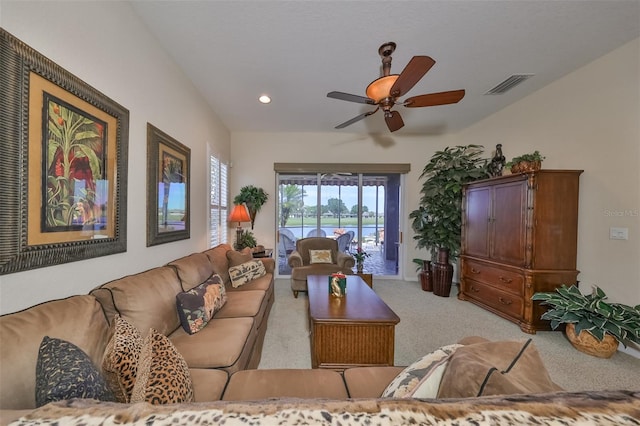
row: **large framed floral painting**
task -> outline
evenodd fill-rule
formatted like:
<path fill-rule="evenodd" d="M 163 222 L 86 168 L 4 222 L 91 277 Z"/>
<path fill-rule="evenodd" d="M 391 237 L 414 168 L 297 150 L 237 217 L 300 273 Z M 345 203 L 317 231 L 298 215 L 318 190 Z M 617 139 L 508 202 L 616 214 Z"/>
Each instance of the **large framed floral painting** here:
<path fill-rule="evenodd" d="M 190 149 L 156 127 L 148 123 L 147 128 L 147 230 L 147 246 L 151 246 L 184 239 L 190 239 L 190 178 Z"/>
<path fill-rule="evenodd" d="M 40 54 L 4 30 L 0 29 L 1 68 L 0 103 L 4 116 L 2 120 L 0 167 L 4 193 L 0 200 L 3 219 L 0 223 L 0 273 L 5 274 L 126 251 L 126 190 L 129 111 Z"/>

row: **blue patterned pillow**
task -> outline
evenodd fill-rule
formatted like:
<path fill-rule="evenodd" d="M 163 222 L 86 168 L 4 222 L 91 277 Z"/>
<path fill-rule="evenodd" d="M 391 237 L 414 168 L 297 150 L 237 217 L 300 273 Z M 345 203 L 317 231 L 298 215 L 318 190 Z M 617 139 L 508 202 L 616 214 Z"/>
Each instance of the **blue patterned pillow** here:
<path fill-rule="evenodd" d="M 36 406 L 39 407 L 50 402 L 75 398 L 91 398 L 106 401 L 114 401 L 115 399 L 106 382 L 97 368 L 86 353 L 72 343 L 59 339 L 45 336 L 40 345 L 36 367 Z"/>

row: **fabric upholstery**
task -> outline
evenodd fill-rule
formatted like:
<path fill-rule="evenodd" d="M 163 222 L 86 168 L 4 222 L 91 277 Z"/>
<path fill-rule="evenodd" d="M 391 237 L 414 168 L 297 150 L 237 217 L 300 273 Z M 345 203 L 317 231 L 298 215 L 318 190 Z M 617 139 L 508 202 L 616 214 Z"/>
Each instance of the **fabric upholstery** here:
<path fill-rule="evenodd" d="M 253 260 L 253 256 L 251 250 L 246 248 L 241 251 L 237 251 L 231 250 L 226 252 L 226 255 L 229 262 L 229 267 L 237 266 L 250 261 Z"/>
<path fill-rule="evenodd" d="M 201 284 L 210 278 L 213 274 L 213 267 L 208 257 L 205 253 L 193 253 L 193 254 L 180 258 L 169 263 L 168 266 L 175 268 L 177 274 L 181 282 L 183 291 L 187 291 Z"/>
<path fill-rule="evenodd" d="M 222 400 L 232 401 L 249 400 L 255 400 L 280 397 L 293 397 L 306 399 L 311 398 L 320 398 L 343 399 L 348 397 L 341 374 L 333 370 L 315 369 L 271 369 L 267 370 L 245 370 L 236 372 L 231 376 Z"/>
<path fill-rule="evenodd" d="M 141 352 L 137 375 L 131 398 L 131 403 L 142 402 L 148 402 L 152 404 L 172 404 L 193 401 L 193 387 L 188 366 L 183 358 L 167 337 L 152 329 L 144 340 Z"/>
<path fill-rule="evenodd" d="M 176 307 L 175 296 L 182 291 L 182 286 L 173 268 L 165 266 L 156 268 L 140 273 L 128 276 L 112 281 L 92 290 L 90 294 L 94 295 L 104 307 L 110 322 L 117 312 L 138 329 L 143 335 L 153 328 L 163 334 L 167 335 L 179 327 L 180 323 Z"/>
<path fill-rule="evenodd" d="M 457 351 L 463 345 L 455 344 L 451 344 L 440 348 L 424 356 L 405 368 L 387 387 L 382 394 L 383 397 L 388 397 L 403 398 L 409 396 L 424 377 L 430 374 L 432 370 L 438 366 L 441 361 L 447 358 L 453 353 Z"/>
<path fill-rule="evenodd" d="M 267 304 L 263 303 L 266 296 L 265 291 L 257 290 L 251 291 L 242 291 L 230 292 L 226 294 L 227 299 L 227 303 L 222 306 L 221 309 L 214 314 L 214 318 L 231 318 L 264 316 L 264 310 Z"/>
<path fill-rule="evenodd" d="M 228 380 L 228 374 L 226 371 L 217 369 L 212 369 L 190 368 L 189 371 L 193 386 L 194 402 L 203 402 L 220 400 L 221 399 Z"/>
<path fill-rule="evenodd" d="M 231 281 L 233 287 L 238 287 L 266 275 L 263 263 L 258 260 L 251 260 L 235 266 L 231 266 L 229 270 L 229 274 Z"/>
<path fill-rule="evenodd" d="M 212 265 L 213 272 L 221 276 L 225 284 L 229 284 L 230 282 L 228 271 L 229 269 L 229 261 L 227 258 L 227 251 L 234 251 L 230 244 L 221 244 L 217 246 L 208 250 L 204 251 Z"/>
<path fill-rule="evenodd" d="M 76 398 L 90 398 L 108 401 L 116 401 L 104 378 L 87 354 L 75 345 L 64 340 L 45 336 L 39 348 L 35 373 L 36 379 L 36 406 L 41 406 L 50 402 Z"/>
<path fill-rule="evenodd" d="M 374 367 L 357 367 L 346 369 L 343 374 L 346 387 L 350 398 L 376 398 L 381 397 L 383 391 L 389 384 L 403 369 L 403 367 L 391 366 L 376 366 Z"/>
<path fill-rule="evenodd" d="M 460 398 L 492 395 L 515 394 L 531 394 L 557 391 L 562 389 L 552 381 L 536 348 L 531 340 L 521 341 L 488 342 L 467 345 L 460 348 L 452 355 L 441 381 L 438 398 Z"/>
<path fill-rule="evenodd" d="M 0 316 L 0 409 L 14 409 L 35 408 L 35 377 L 37 354 L 43 337 L 47 335 L 65 340 L 76 345 L 88 355 L 96 366 L 100 366 L 108 339 L 109 325 L 99 303 L 92 296 L 80 295 L 63 299 L 46 302 L 21 311 Z"/>
<path fill-rule="evenodd" d="M 193 334 L 203 329 L 207 324 L 216 312 L 220 310 L 227 300 L 226 291 L 221 277 L 217 275 L 213 275 L 210 279 L 196 287 L 176 295 L 176 301 L 178 313 L 183 328 L 188 334 Z"/>
<path fill-rule="evenodd" d="M 118 402 L 130 402 L 131 395 L 135 382 L 141 349 L 143 341 L 140 332 L 126 320 L 117 315 L 115 316 L 112 326 L 112 336 L 106 348 L 102 363 L 102 370 L 106 380 L 115 397 Z"/>

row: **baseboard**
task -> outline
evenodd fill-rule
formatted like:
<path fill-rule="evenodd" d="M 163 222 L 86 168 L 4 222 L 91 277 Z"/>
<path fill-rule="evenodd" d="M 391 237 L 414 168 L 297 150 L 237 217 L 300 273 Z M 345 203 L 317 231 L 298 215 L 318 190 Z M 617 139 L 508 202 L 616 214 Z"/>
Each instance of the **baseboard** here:
<path fill-rule="evenodd" d="M 640 347 L 631 343 L 626 347 L 621 343 L 620 342 L 618 349 L 618 351 L 625 353 L 635 358 L 640 359 Z"/>

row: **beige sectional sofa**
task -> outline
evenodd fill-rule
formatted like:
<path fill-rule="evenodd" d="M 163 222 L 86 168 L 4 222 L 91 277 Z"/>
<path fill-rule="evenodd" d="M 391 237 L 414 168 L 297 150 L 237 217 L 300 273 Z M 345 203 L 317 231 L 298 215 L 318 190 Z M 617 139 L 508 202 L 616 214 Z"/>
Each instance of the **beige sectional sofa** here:
<path fill-rule="evenodd" d="M 212 249 L 180 258 L 160 267 L 105 283 L 87 294 L 51 301 L 0 317 L 0 423 L 31 424 L 241 424 L 483 424 L 542 424 L 546 421 L 562 419 L 563 424 L 578 424 L 592 418 L 600 419 L 595 424 L 640 424 L 640 393 L 626 391 L 587 393 L 566 393 L 557 391 L 545 394 L 436 400 L 382 398 L 383 391 L 403 371 L 403 367 L 360 367 L 339 372 L 319 369 L 293 370 L 255 370 L 259 363 L 270 310 L 274 300 L 274 259 L 261 259 L 265 267 L 265 275 L 237 288 L 231 285 L 228 272 L 230 266 L 244 259 L 229 246 L 222 245 Z M 143 402 L 130 404 L 81 399 L 59 401 L 35 408 L 35 373 L 39 347 L 44 335 L 66 340 L 85 351 L 95 366 L 100 367 L 111 333 L 110 325 L 117 313 L 141 331 L 153 328 L 167 336 L 188 364 L 195 402 L 160 406 Z M 182 328 L 176 310 L 176 294 L 197 286 L 216 273 L 223 278 L 227 292 L 227 302 L 201 331 L 189 336 Z M 458 367 L 444 372 L 450 383 L 467 388 L 466 383 L 477 383 L 479 377 L 461 355 Z M 467 349 L 484 340 L 468 339 L 462 342 Z M 536 376 L 544 377 L 544 366 L 536 366 Z"/>

